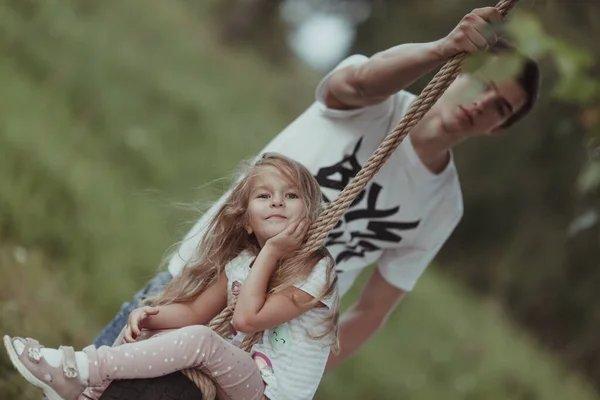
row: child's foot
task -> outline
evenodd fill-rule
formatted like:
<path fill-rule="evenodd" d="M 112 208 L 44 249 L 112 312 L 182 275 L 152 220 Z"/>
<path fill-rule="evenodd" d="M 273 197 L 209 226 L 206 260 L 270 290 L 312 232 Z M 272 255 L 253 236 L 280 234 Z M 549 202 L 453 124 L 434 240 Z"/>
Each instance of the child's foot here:
<path fill-rule="evenodd" d="M 80 376 L 75 357 L 75 353 L 71 347 L 61 347 L 62 361 L 60 366 L 53 366 L 56 362 L 49 363 L 44 356 L 45 349 L 34 339 L 12 338 L 4 335 L 4 344 L 11 361 L 20 374 L 31 384 L 41 389 L 49 400 L 76 400 L 86 388 L 86 376 L 84 380 Z"/>

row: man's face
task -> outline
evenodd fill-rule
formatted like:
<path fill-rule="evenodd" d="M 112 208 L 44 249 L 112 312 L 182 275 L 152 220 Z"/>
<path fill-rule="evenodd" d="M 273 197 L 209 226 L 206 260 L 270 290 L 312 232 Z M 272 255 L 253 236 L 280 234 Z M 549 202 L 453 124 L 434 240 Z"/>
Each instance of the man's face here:
<path fill-rule="evenodd" d="M 443 128 L 446 133 L 455 134 L 464 138 L 492 134 L 498 132 L 505 121 L 525 104 L 527 93 L 516 81 L 510 80 L 499 82 L 491 80 L 486 81 L 468 74 L 461 74 L 450 86 L 439 100 L 435 106 L 438 110 Z"/>

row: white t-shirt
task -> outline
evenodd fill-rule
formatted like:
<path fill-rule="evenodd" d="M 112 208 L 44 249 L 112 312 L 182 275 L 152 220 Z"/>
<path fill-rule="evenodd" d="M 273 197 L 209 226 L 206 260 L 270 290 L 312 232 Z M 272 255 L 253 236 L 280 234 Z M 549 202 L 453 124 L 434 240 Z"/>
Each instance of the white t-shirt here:
<path fill-rule="evenodd" d="M 326 246 L 335 259 L 338 273 L 340 295 L 344 295 L 364 268 L 376 262 L 383 277 L 392 285 L 406 291 L 412 291 L 418 279 L 456 227 L 463 214 L 462 194 L 457 173 L 452 159 L 443 172 L 434 175 L 424 166 L 415 152 L 409 134 L 344 214 L 340 222 L 329 235 Z M 267 145 L 261 152 L 279 152 L 304 164 L 319 181 L 323 194 L 328 201 L 333 200 L 365 163 L 385 137 L 399 122 L 416 96 L 405 91 L 401 91 L 379 104 L 353 110 L 337 110 L 328 108 L 323 101 L 333 70 L 321 80 L 316 90 L 316 101 Z M 169 270 L 174 275 L 178 274 L 194 253 L 206 224 L 225 199 L 226 194 L 212 206 L 190 231 L 169 263 Z M 337 68 L 366 61 L 367 57 L 356 55 L 345 59 Z"/>
<path fill-rule="evenodd" d="M 321 339 L 312 339 L 308 334 L 315 336 L 323 333 L 326 327 L 323 323 L 329 314 L 329 310 L 337 299 L 337 291 L 320 301 L 327 307 L 316 307 L 311 309 L 298 317 L 279 326 L 265 331 L 262 342 L 254 346 L 251 351 L 251 355 L 258 361 L 262 377 L 266 384 L 265 395 L 271 400 L 305 400 L 312 399 L 322 378 L 330 350 L 332 335 L 328 335 Z M 226 265 L 225 270 L 228 280 L 228 295 L 231 301 L 232 289 L 235 285 L 242 285 L 250 272 L 251 265 L 255 257 L 251 252 L 245 251 Z M 327 262 L 324 258 L 315 267 L 307 279 L 296 287 L 315 297 L 319 296 L 325 288 L 327 280 Z M 239 333 L 233 340 L 241 342 L 245 334 Z"/>

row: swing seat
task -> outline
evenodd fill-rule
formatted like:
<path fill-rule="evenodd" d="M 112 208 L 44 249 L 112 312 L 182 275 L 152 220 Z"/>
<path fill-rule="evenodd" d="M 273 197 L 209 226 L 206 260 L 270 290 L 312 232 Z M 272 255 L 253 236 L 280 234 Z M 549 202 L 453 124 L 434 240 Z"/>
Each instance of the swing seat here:
<path fill-rule="evenodd" d="M 203 396 L 199 388 L 193 382 L 180 372 L 176 372 L 171 374 L 156 378 L 146 379 L 122 380 L 113 381 L 102 395 L 99 400 L 202 400 Z"/>

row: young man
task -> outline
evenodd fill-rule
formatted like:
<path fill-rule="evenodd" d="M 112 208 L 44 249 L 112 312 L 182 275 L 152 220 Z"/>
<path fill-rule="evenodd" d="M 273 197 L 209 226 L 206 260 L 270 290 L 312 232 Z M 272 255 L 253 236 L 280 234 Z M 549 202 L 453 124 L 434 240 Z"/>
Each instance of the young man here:
<path fill-rule="evenodd" d="M 415 127 L 374 178 L 358 196 L 328 238 L 326 245 L 336 260 L 341 294 L 345 294 L 363 269 L 376 262 L 377 267 L 362 291 L 360 298 L 341 318 L 341 353 L 330 358 L 328 368 L 335 366 L 354 352 L 385 324 L 386 318 L 406 293 L 413 289 L 418 279 L 456 227 L 463 214 L 462 196 L 458 176 L 452 159 L 451 148 L 465 139 L 491 135 L 514 123 L 531 109 L 538 96 L 539 71 L 533 60 L 525 63 L 518 78 L 503 82 L 485 81 L 486 89 L 475 101 L 460 101 L 461 95 L 482 82 L 471 75 L 461 75 Z M 316 101 L 262 150 L 280 152 L 301 162 L 309 168 L 319 181 L 326 202 L 334 199 L 408 110 L 415 96 L 403 90 L 420 77 L 458 53 L 507 49 L 499 44 L 492 28 L 501 18 L 495 8 L 476 9 L 464 17 L 456 28 L 445 37 L 432 43 L 400 45 L 370 57 L 350 56 L 320 82 L 316 90 Z M 95 345 L 112 344 L 133 309 L 138 307 L 142 298 L 166 285 L 192 258 L 206 222 L 221 203 L 223 197 L 194 226 L 170 261 L 169 272 L 162 272 L 121 309 L 120 313 L 97 338 Z"/>

